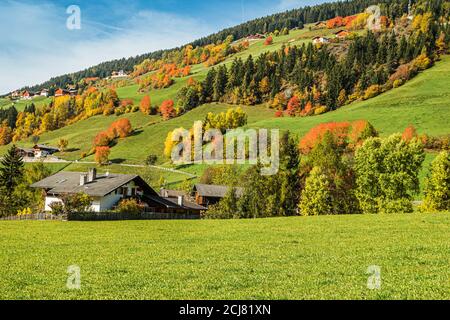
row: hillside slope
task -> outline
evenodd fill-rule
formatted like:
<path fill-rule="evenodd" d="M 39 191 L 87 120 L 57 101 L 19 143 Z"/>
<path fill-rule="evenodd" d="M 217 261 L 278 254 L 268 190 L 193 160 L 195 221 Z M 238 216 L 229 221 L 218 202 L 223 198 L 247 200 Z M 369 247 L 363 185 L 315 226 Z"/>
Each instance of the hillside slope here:
<path fill-rule="evenodd" d="M 311 128 L 318 124 L 335 121 L 349 121 L 365 119 L 373 123 L 383 136 L 396 132 L 402 132 L 408 125 L 413 124 L 417 129 L 419 133 L 426 133 L 432 135 L 450 134 L 450 76 L 450 56 L 445 56 L 434 67 L 422 73 L 401 87 L 369 100 L 355 103 L 335 111 L 318 116 L 301 118 L 274 118 L 274 111 L 264 106 L 244 107 L 249 116 L 249 126 L 256 128 L 277 128 L 291 131 L 299 135 L 303 135 Z M 202 120 L 208 112 L 219 112 L 235 106 L 220 104 L 212 104 L 199 107 L 178 118 L 163 122 L 159 116 L 145 116 L 139 113 L 135 114 L 129 114 L 122 116 L 130 119 L 135 128 L 140 128 L 137 134 L 122 141 L 112 149 L 111 159 L 124 159 L 128 162 L 135 163 L 142 163 L 147 155 L 152 153 L 161 157 L 167 133 L 175 128 L 182 126 L 186 128 L 191 127 L 195 120 Z M 69 139 L 71 151 L 59 156 L 68 159 L 79 159 L 81 152 L 88 152 L 92 145 L 92 140 L 99 131 L 104 130 L 114 121 L 119 118 L 113 117 L 98 116 L 55 131 L 46 133 L 41 136 L 41 143 L 56 144 L 59 138 Z M 2 146 L 0 152 L 4 152 L 8 147 Z M 25 142 L 18 145 L 31 145 Z"/>
<path fill-rule="evenodd" d="M 410 124 L 414 125 L 420 133 L 425 133 L 431 135 L 441 135 L 450 133 L 450 56 L 444 56 L 435 66 L 414 78 L 401 87 L 387 92 L 379 96 L 365 101 L 357 102 L 334 111 L 319 116 L 300 118 L 271 118 L 253 124 L 254 127 L 263 128 L 280 128 L 292 131 L 300 135 L 304 134 L 317 124 L 338 121 L 350 121 L 364 119 L 369 121 L 384 135 L 401 132 Z"/>

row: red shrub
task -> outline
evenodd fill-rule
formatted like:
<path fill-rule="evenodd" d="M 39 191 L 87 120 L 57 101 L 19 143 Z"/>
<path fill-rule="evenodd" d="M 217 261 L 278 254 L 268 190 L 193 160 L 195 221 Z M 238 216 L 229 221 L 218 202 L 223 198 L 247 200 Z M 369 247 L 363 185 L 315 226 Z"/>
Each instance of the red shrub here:
<path fill-rule="evenodd" d="M 121 100 L 121 106 L 126 107 L 134 105 L 134 104 L 133 100 L 129 99 L 125 99 Z"/>
<path fill-rule="evenodd" d="M 167 120 L 171 118 L 175 117 L 176 113 L 174 108 L 174 104 L 173 100 L 167 100 L 163 102 L 160 107 L 160 111 L 162 115 L 164 120 Z"/>
<path fill-rule="evenodd" d="M 289 101 L 287 107 L 287 114 L 290 116 L 295 116 L 300 110 L 300 100 L 295 96 L 293 96 Z"/>
<path fill-rule="evenodd" d="M 274 37 L 271 36 L 267 37 L 264 43 L 264 45 L 269 46 L 267 45 L 272 45 L 273 43 L 273 38 Z"/>
<path fill-rule="evenodd" d="M 408 142 L 412 140 L 413 138 L 417 137 L 417 132 L 414 126 L 412 125 L 410 125 L 410 126 L 406 128 L 402 136 L 402 139 Z"/>
<path fill-rule="evenodd" d="M 279 118 L 282 117 L 283 117 L 283 111 L 281 110 L 277 110 L 275 113 L 275 117 Z"/>
<path fill-rule="evenodd" d="M 339 27 L 344 26 L 344 19 L 342 17 L 338 16 L 339 17 L 336 17 L 327 21 L 327 28 L 330 29 L 331 29 Z"/>

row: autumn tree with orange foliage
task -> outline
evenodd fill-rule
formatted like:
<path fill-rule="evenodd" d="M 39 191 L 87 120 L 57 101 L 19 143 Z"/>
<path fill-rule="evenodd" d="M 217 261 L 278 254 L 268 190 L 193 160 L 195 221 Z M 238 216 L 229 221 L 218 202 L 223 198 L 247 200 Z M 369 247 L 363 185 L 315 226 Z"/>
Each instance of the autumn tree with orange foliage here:
<path fill-rule="evenodd" d="M 131 99 L 125 99 L 121 100 L 121 106 L 124 107 L 132 106 L 134 105 L 134 101 Z"/>
<path fill-rule="evenodd" d="M 278 118 L 284 117 L 282 116 L 284 115 L 282 110 L 277 110 L 275 113 L 275 117 Z"/>
<path fill-rule="evenodd" d="M 308 101 L 305 106 L 303 110 L 301 112 L 301 116 L 307 116 L 311 114 L 313 110 L 311 109 L 313 109 L 313 105 L 312 105 L 311 101 Z"/>
<path fill-rule="evenodd" d="M 297 96 L 293 96 L 289 101 L 287 107 L 286 113 L 290 116 L 295 116 L 300 110 L 300 101 Z"/>
<path fill-rule="evenodd" d="M 161 114 L 164 120 L 168 120 L 176 116 L 176 113 L 174 108 L 174 104 L 173 100 L 166 100 L 161 104 L 160 109 Z"/>
<path fill-rule="evenodd" d="M 403 133 L 402 138 L 404 141 L 409 142 L 418 136 L 417 133 L 416 128 L 412 125 L 411 125 L 407 127 Z"/>
<path fill-rule="evenodd" d="M 174 82 L 173 78 L 188 77 L 191 73 L 191 66 L 178 67 L 176 64 L 172 63 L 170 64 L 166 64 L 162 65 L 156 73 L 148 75 L 142 79 L 137 79 L 140 86 L 141 91 L 146 88 L 151 87 L 154 89 L 158 89 L 167 88 L 171 86 Z"/>
<path fill-rule="evenodd" d="M 110 151 L 110 147 L 106 146 L 98 146 L 100 147 L 96 147 L 95 157 L 95 161 L 100 165 L 104 165 L 108 164 L 109 160 Z"/>
<path fill-rule="evenodd" d="M 330 29 L 341 27 L 345 25 L 344 22 L 344 18 L 340 16 L 336 17 L 327 21 L 327 28 Z"/>
<path fill-rule="evenodd" d="M 133 131 L 131 124 L 129 119 L 123 118 L 112 123 L 109 128 L 105 131 L 100 132 L 94 139 L 94 147 L 103 147 L 110 146 L 111 142 L 115 139 L 120 138 L 124 138 L 130 135 Z"/>
<path fill-rule="evenodd" d="M 142 99 L 140 103 L 140 111 L 144 114 L 149 115 L 151 112 L 151 100 L 149 96 L 147 95 L 145 95 Z"/>
<path fill-rule="evenodd" d="M 274 37 L 271 36 L 267 37 L 264 43 L 265 46 L 268 46 L 273 44 L 273 38 Z"/>
<path fill-rule="evenodd" d="M 118 120 L 111 124 L 110 129 L 114 131 L 117 138 L 124 138 L 129 136 L 133 131 L 132 126 L 128 118 L 124 118 L 119 120 Z"/>
<path fill-rule="evenodd" d="M 332 135 L 338 145 L 348 147 L 352 149 L 361 144 L 365 140 L 370 137 L 374 137 L 378 135 L 377 131 L 375 129 L 368 121 L 361 120 L 350 123 L 351 122 L 334 122 L 321 124 L 311 129 L 301 140 L 299 146 L 300 151 L 304 154 L 307 154 L 311 152 L 317 144 L 321 142 L 325 134 L 328 132 Z"/>
<path fill-rule="evenodd" d="M 111 141 L 110 137 L 105 131 L 98 133 L 94 139 L 94 146 L 98 147 L 101 146 L 109 146 L 109 145 Z"/>
<path fill-rule="evenodd" d="M 187 86 L 192 87 L 197 85 L 198 84 L 197 80 L 196 80 L 192 77 L 190 77 L 187 81 Z"/>
<path fill-rule="evenodd" d="M 350 28 L 352 24 L 352 22 L 356 19 L 357 19 L 358 16 L 356 15 L 352 15 L 354 16 L 348 16 L 344 18 L 342 24 L 343 22 L 343 24 L 346 28 Z"/>
<path fill-rule="evenodd" d="M 5 122 L 1 125 L 0 130 L 0 145 L 5 145 L 9 144 L 12 140 L 12 131 L 10 127 L 8 126 L 6 122 Z"/>

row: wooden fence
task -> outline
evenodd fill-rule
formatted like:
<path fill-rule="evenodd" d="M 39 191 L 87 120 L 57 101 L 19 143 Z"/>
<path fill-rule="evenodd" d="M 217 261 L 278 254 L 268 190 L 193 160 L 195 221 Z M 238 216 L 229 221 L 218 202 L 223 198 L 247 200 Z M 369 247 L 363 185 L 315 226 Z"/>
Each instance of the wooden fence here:
<path fill-rule="evenodd" d="M 71 214 L 68 218 L 69 221 L 112 221 L 135 220 L 190 220 L 201 219 L 200 215 L 185 214 L 173 213 L 152 213 L 148 212 L 137 214 L 107 212 L 105 213 L 81 213 Z"/>
<path fill-rule="evenodd" d="M 49 220 L 60 221 L 64 220 L 73 221 L 110 221 L 133 220 L 191 220 L 200 219 L 201 215 L 169 213 L 145 213 L 135 214 L 121 213 L 107 212 L 105 213 L 78 213 L 67 216 L 58 216 L 46 213 L 35 214 L 18 216 L 18 215 L 2 217 L 1 216 L 0 221 L 18 221 L 33 220 L 38 221 Z"/>
<path fill-rule="evenodd" d="M 16 215 L 10 216 L 0 217 L 0 220 L 5 221 L 13 221 L 32 220 L 38 220 L 36 221 L 43 220 L 62 220 L 63 218 L 64 217 L 54 215 L 47 213 L 38 213 L 40 214 L 22 215 Z"/>

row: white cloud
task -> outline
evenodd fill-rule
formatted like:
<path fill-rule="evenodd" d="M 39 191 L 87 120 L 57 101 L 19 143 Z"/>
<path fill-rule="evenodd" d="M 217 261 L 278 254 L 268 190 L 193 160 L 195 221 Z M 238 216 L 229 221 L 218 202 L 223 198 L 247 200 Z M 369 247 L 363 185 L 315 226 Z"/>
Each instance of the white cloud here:
<path fill-rule="evenodd" d="M 118 58 L 128 57 L 161 49 L 174 47 L 182 45 L 212 32 L 209 28 L 197 20 L 166 13 L 151 11 L 141 11 L 120 22 L 120 28 L 82 20 L 82 30 L 69 31 L 66 27 L 66 20 L 68 16 L 65 11 L 51 4 L 39 5 L 24 4 L 13 1 L 8 1 L 0 6 L 0 95 L 26 85 L 32 85 L 43 82 L 54 76 L 77 71 L 102 62 Z"/>

